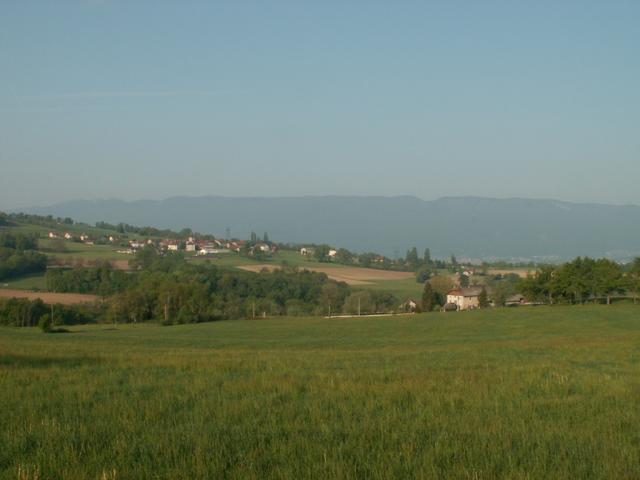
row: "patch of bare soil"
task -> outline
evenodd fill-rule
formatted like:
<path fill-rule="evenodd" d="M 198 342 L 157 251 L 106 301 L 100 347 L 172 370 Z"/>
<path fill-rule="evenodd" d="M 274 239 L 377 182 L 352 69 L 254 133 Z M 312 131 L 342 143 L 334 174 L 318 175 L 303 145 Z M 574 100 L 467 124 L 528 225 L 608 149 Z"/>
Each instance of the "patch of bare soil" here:
<path fill-rule="evenodd" d="M 343 266 L 337 266 L 335 267 L 305 267 L 300 269 L 304 269 L 324 273 L 330 278 L 334 280 L 344 282 L 350 285 L 367 285 L 379 280 L 402 280 L 415 277 L 412 272 L 402 272 L 355 267 Z M 279 267 L 271 265 L 247 265 L 238 267 L 244 270 L 255 272 L 260 272 L 262 269 L 273 270 Z"/>
<path fill-rule="evenodd" d="M 38 292 L 23 290 L 0 289 L 0 297 L 11 298 L 26 298 L 33 300 L 40 298 L 43 302 L 48 303 L 70 305 L 84 303 L 91 303 L 96 301 L 100 298 L 94 295 L 67 293 L 60 293 Z"/>

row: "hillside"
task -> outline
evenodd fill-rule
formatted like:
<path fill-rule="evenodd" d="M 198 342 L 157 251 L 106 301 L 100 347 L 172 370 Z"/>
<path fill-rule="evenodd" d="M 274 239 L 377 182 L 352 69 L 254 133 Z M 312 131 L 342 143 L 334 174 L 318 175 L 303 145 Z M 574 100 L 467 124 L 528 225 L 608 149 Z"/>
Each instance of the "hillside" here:
<path fill-rule="evenodd" d="M 190 227 L 197 231 L 224 236 L 228 227 L 232 236 L 247 238 L 251 230 L 258 232 L 268 231 L 271 238 L 278 241 L 328 243 L 361 252 L 371 250 L 391 256 L 403 253 L 414 244 L 420 250 L 428 246 L 435 256 L 445 257 L 453 253 L 459 256 L 482 258 L 569 258 L 577 255 L 604 256 L 623 259 L 640 253 L 640 207 L 573 203 L 550 200 L 500 199 L 465 197 L 426 201 L 413 197 L 342 197 L 336 196 L 318 197 L 238 198 L 209 196 L 205 197 L 176 197 L 158 201 L 144 200 L 130 202 L 118 200 L 72 201 L 46 207 L 27 209 L 31 213 L 69 216 L 81 221 L 94 222 L 99 220 L 178 229 Z"/>

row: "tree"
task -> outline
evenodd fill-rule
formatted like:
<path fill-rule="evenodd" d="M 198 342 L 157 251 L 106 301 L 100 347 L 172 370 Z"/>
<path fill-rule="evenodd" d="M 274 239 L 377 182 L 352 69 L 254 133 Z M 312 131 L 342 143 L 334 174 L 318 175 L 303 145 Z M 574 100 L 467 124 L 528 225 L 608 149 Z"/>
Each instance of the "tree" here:
<path fill-rule="evenodd" d="M 480 308 L 485 308 L 489 307 L 488 295 L 486 290 L 483 286 L 482 290 L 479 295 L 478 299 Z"/>
<path fill-rule="evenodd" d="M 451 265 L 455 267 L 456 265 L 457 267 L 458 263 L 455 255 L 452 254 L 450 259 Z"/>
<path fill-rule="evenodd" d="M 329 257 L 329 252 L 331 249 L 328 245 L 324 244 L 316 247 L 313 254 L 316 259 L 321 262 L 325 262 L 328 261 Z"/>
<path fill-rule="evenodd" d="M 371 293 L 368 291 L 361 291 L 353 293 L 346 298 L 344 306 L 346 313 L 361 315 L 359 314 L 375 313 L 375 305 Z"/>
<path fill-rule="evenodd" d="M 458 278 L 459 284 L 461 288 L 465 288 L 469 286 L 469 277 L 463 273 L 462 272 L 458 274 Z"/>
<path fill-rule="evenodd" d="M 423 284 L 424 283 L 431 278 L 432 272 L 430 268 L 430 267 L 426 266 L 423 266 L 417 271 L 416 276 L 416 281 Z"/>
<path fill-rule="evenodd" d="M 629 271 L 626 277 L 626 286 L 632 294 L 634 305 L 637 301 L 637 298 L 640 292 L 640 257 L 636 257 L 633 262 Z"/>
<path fill-rule="evenodd" d="M 450 277 L 441 275 L 434 275 L 429 281 L 434 291 L 439 294 L 446 297 L 447 293 L 452 290 L 454 286 L 453 282 Z"/>
<path fill-rule="evenodd" d="M 422 300 L 421 305 L 422 311 L 427 312 L 432 311 L 435 305 L 437 300 L 436 298 L 436 294 L 433 289 L 429 282 L 425 282 L 422 296 Z"/>
<path fill-rule="evenodd" d="M 405 261 L 408 265 L 415 267 L 419 262 L 418 253 L 417 254 L 417 249 L 416 247 L 412 247 L 409 251 L 408 249 L 406 256 Z"/>
<path fill-rule="evenodd" d="M 610 303 L 610 298 L 612 294 L 621 290 L 621 286 L 622 270 L 618 264 L 608 259 L 600 259 L 595 262 L 594 272 L 595 282 L 595 290 L 594 294 L 597 296 L 605 296 L 608 306 Z"/>
<path fill-rule="evenodd" d="M 352 263 L 353 258 L 353 254 L 348 250 L 344 248 L 340 248 L 337 250 L 336 257 L 336 262 L 344 264 L 348 264 Z"/>
<path fill-rule="evenodd" d="M 268 244 L 269 242 L 270 244 L 270 240 L 267 232 L 264 232 L 263 237 L 263 242 Z"/>
<path fill-rule="evenodd" d="M 253 230 L 250 235 L 250 241 L 252 244 L 257 242 L 257 235 Z"/>
<path fill-rule="evenodd" d="M 426 248 L 424 252 L 424 263 L 426 266 L 430 266 L 432 262 L 430 249 L 428 248 Z"/>

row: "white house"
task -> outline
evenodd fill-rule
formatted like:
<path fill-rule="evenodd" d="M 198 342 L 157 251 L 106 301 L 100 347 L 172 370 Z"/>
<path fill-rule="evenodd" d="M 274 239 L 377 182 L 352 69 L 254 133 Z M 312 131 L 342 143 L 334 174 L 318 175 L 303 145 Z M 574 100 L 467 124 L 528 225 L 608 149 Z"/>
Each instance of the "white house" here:
<path fill-rule="evenodd" d="M 54 238 L 58 238 L 58 235 L 54 232 L 49 232 L 48 235 L 48 237 L 52 239 Z"/>
<path fill-rule="evenodd" d="M 333 249 L 330 249 L 328 253 L 328 255 L 330 258 L 334 258 L 337 254 L 337 250 Z"/>
<path fill-rule="evenodd" d="M 185 250 L 188 252 L 195 252 L 196 250 L 196 244 L 193 242 L 187 242 L 185 246 Z"/>
<path fill-rule="evenodd" d="M 140 241 L 134 239 L 134 240 L 129 241 L 129 246 L 133 249 L 139 249 L 144 247 L 144 243 Z"/>
<path fill-rule="evenodd" d="M 73 236 L 71 233 L 67 232 L 65 232 L 64 237 L 66 240 L 70 240 L 74 237 Z"/>
<path fill-rule="evenodd" d="M 482 287 L 469 287 L 467 288 L 459 288 L 449 291 L 447 295 L 447 304 L 451 304 L 456 306 L 458 310 L 466 310 L 479 308 L 479 296 L 482 291 Z"/>

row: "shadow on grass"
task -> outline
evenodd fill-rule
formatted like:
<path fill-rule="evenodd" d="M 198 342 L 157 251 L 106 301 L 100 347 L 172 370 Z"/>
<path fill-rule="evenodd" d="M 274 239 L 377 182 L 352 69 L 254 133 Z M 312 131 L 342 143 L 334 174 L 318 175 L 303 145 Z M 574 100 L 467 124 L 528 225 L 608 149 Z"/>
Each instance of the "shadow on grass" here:
<path fill-rule="evenodd" d="M 104 363 L 104 359 L 97 357 L 78 356 L 60 357 L 53 357 L 29 355 L 0 355 L 0 367 L 21 368 L 48 368 L 55 367 L 70 368 L 95 365 Z"/>

